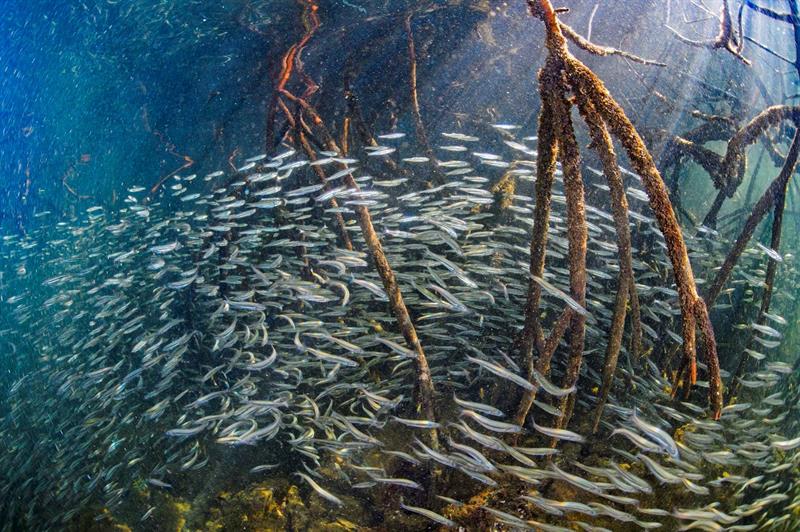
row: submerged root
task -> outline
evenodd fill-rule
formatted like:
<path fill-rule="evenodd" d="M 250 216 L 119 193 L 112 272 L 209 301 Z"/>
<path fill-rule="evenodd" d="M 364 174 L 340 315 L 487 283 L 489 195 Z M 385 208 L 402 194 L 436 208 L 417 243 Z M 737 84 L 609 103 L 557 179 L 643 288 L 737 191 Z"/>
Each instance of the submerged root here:
<path fill-rule="evenodd" d="M 552 357 L 559 343 L 573 319 L 574 310 L 567 308 L 562 313 L 554 325 L 536 361 L 535 370 L 544 375 L 548 374 Z M 529 411 L 532 406 L 537 394 L 537 388 L 535 387 L 531 390 L 526 390 L 521 399 L 514 418 L 514 423 L 521 426 L 525 423 Z M 533 372 L 534 368 L 533 365 L 528 369 L 529 379 L 533 381 Z"/>
<path fill-rule="evenodd" d="M 764 284 L 764 288 L 758 316 L 755 322 L 759 325 L 765 325 L 766 321 L 766 313 L 769 313 L 778 265 L 777 261 L 769 259 Z M 784 188 L 776 199 L 774 215 L 771 230 L 771 240 L 770 245 L 771 249 L 778 251 L 780 246 L 786 195 L 787 190 Z M 744 351 L 740 354 L 740 358 L 735 371 L 731 378 L 729 397 L 733 397 L 737 394 L 741 383 L 740 379 L 743 374 L 749 355 Z M 751 344 L 753 340 L 753 335 L 751 333 L 750 340 Z"/>
<path fill-rule="evenodd" d="M 746 221 L 740 234 L 725 259 L 716 277 L 710 286 L 706 295 L 706 301 L 709 306 L 715 302 L 731 274 L 733 268 L 749 242 L 757 227 L 766 214 L 770 210 L 786 188 L 795 168 L 800 150 L 800 128 L 795 133 L 792 143 L 783 166 L 779 174 L 772 182 L 755 205 Z"/>
<path fill-rule="evenodd" d="M 526 305 L 524 311 L 525 320 L 522 330 L 515 341 L 515 346 L 520 354 L 523 367 L 533 367 L 533 352 L 534 344 L 541 357 L 541 352 L 544 346 L 544 337 L 538 314 L 541 296 L 541 287 L 533 278 L 543 274 L 553 185 L 558 151 L 558 144 L 553 129 L 553 115 L 550 96 L 542 92 L 542 107 L 539 118 L 539 128 L 537 168 L 537 178 L 535 187 L 536 201 L 534 207 L 534 217 L 533 234 L 530 246 L 530 278 L 528 282 Z M 544 77 L 553 73 L 543 70 L 539 75 L 541 86 Z"/>
<path fill-rule="evenodd" d="M 704 301 L 698 294 L 685 243 L 665 185 L 646 146 L 631 122 L 600 80 L 584 65 L 569 54 L 561 25 L 549 0 L 528 0 L 531 14 L 544 21 L 547 31 L 548 59 L 539 76 L 542 101 L 539 132 L 540 158 L 537 169 L 537 200 L 531 249 L 531 276 L 540 276 L 544 265 L 544 250 L 549 212 L 549 192 L 556 152 L 560 156 L 564 170 L 565 192 L 567 199 L 571 297 L 584 305 L 586 278 L 586 234 L 582 179 L 580 174 L 578 150 L 565 93 L 571 91 L 590 128 L 609 180 L 613 182 L 616 163 L 610 136 L 616 137 L 623 146 L 636 171 L 641 177 L 666 244 L 678 288 L 682 319 L 684 365 L 688 370 L 689 384 L 696 382 L 696 328 L 699 324 L 709 371 L 709 401 L 714 419 L 720 416 L 722 404 L 721 382 L 713 330 Z M 525 311 L 525 324 L 517 346 L 524 355 L 531 352 L 535 341 L 541 356 L 541 334 L 537 333 L 540 290 L 538 286 L 530 286 Z M 578 314 L 571 319 L 570 354 L 564 383 L 568 388 L 575 384 L 582 358 L 585 317 Z M 612 381 L 618 354 L 624 310 L 619 310 L 615 315 L 615 324 L 607 353 L 604 380 Z M 612 195 L 616 204 L 615 223 L 628 225 L 618 191 Z M 629 273 L 621 272 L 620 281 L 621 292 L 629 292 L 634 285 Z M 527 401 L 524 397 L 516 419 L 524 421 Z M 569 410 L 565 409 L 559 422 L 561 428 L 568 422 Z M 626 261 L 625 252 L 621 249 L 622 262 Z M 640 335 L 634 341 L 638 351 Z M 627 233 L 623 228 L 620 238 L 624 239 Z M 625 307 L 620 300 L 616 307 Z"/>
<path fill-rule="evenodd" d="M 600 156 L 603 170 L 610 188 L 612 213 L 618 238 L 618 245 L 620 261 L 620 269 L 611 326 L 609 333 L 598 404 L 595 415 L 593 430 L 597 431 L 603 410 L 612 386 L 622 342 L 628 302 L 633 299 L 632 294 L 635 290 L 633 275 L 630 231 L 628 217 L 628 206 L 621 175 L 611 138 L 595 108 L 587 100 L 582 100 L 579 109 L 588 126 L 593 146 Z M 637 297 L 636 302 L 636 313 L 632 313 L 632 319 L 637 323 L 639 319 Z M 639 322 L 631 327 L 640 334 L 641 327 Z M 640 339 L 635 337 L 633 343 L 637 352 Z"/>
<path fill-rule="evenodd" d="M 349 235 L 343 215 L 338 210 L 338 202 L 334 196 L 328 202 L 331 208 L 335 210 L 334 218 L 335 218 L 337 232 L 342 245 L 348 250 L 354 250 L 353 245 Z M 317 155 L 302 132 L 298 132 L 297 136 L 298 142 L 306 154 L 312 162 L 317 159 Z M 323 190 L 327 192 L 330 188 L 327 181 L 327 177 L 321 166 L 314 166 L 314 170 L 320 180 L 324 185 Z"/>
<path fill-rule="evenodd" d="M 742 180 L 746 165 L 746 148 L 754 143 L 769 128 L 774 126 L 783 121 L 788 120 L 797 125 L 800 121 L 800 106 L 789 106 L 779 105 L 767 108 L 756 116 L 748 123 L 735 133 L 728 144 L 725 156 L 722 162 L 722 168 L 721 175 L 724 180 L 719 188 L 724 189 L 728 197 L 732 197 Z"/>
<path fill-rule="evenodd" d="M 417 59 L 412 24 L 412 15 L 409 13 L 404 20 L 404 26 L 407 38 L 407 50 L 409 61 L 409 88 L 411 104 L 411 109 L 414 120 L 417 139 L 427 157 L 432 165 L 434 178 L 438 182 L 444 182 L 444 177 L 439 169 L 436 156 L 431 147 L 424 122 L 421 115 L 417 84 Z"/>
<path fill-rule="evenodd" d="M 559 155 L 561 160 L 564 176 L 564 188 L 567 204 L 568 255 L 570 277 L 570 296 L 583 308 L 586 304 L 586 264 L 588 231 L 586 223 L 586 215 L 583 183 L 579 150 L 570 113 L 570 105 L 562 94 L 557 94 L 554 107 L 554 118 L 560 149 Z M 574 313 L 570 325 L 568 364 L 563 383 L 563 388 L 571 388 L 575 386 L 579 376 L 585 339 L 586 315 L 581 313 Z M 569 395 L 562 400 L 562 416 L 557 422 L 558 427 L 565 427 L 569 421 L 570 409 L 564 407 Z"/>
<path fill-rule="evenodd" d="M 679 296 L 683 322 L 684 356 L 690 369 L 690 384 L 696 381 L 696 366 L 695 325 L 699 326 L 704 335 L 711 334 L 711 338 L 704 338 L 703 342 L 709 349 L 705 356 L 709 359 L 709 368 L 718 367 L 716 350 L 712 327 L 703 301 L 698 294 L 681 229 L 671 205 L 665 184 L 650 154 L 633 125 L 602 83 L 590 70 L 577 60 L 571 59 L 568 64 L 570 73 L 580 88 L 577 92 L 579 98 L 584 97 L 593 102 L 613 136 L 621 142 L 635 170 L 641 177 L 653 211 L 666 242 L 668 255 L 672 264 Z M 722 389 L 719 375 L 709 374 L 709 381 L 716 381 L 710 388 L 709 402 L 714 417 L 719 418 L 722 405 L 722 395 L 713 391 Z M 696 323 L 698 316 L 701 321 Z"/>
<path fill-rule="evenodd" d="M 284 57 L 283 66 L 275 91 L 268 121 L 268 134 L 274 127 L 274 114 L 279 108 L 284 112 L 287 122 L 304 152 L 311 158 L 315 157 L 309 139 L 328 150 L 343 153 L 319 113 L 307 100 L 316 86 L 311 79 L 304 75 L 303 80 L 309 89 L 299 97 L 286 88 L 293 74 L 300 70 L 298 55 L 320 25 L 315 2 L 309 1 L 305 6 L 303 18 L 306 31 L 301 41 L 291 48 Z M 364 239 L 389 300 L 391 309 L 401 333 L 408 345 L 415 353 L 416 378 L 415 385 L 415 414 L 431 421 L 436 420 L 433 401 L 434 389 L 430 369 L 424 351 L 405 303 L 394 272 L 387 259 L 378 235 L 373 225 L 370 211 L 366 206 L 358 205 L 354 209 Z M 353 248 L 341 213 L 336 213 L 336 223 L 340 238 L 347 249 Z M 359 186 L 351 174 L 342 177 L 349 189 L 359 190 Z M 435 428 L 427 432 L 430 443 L 434 448 L 438 447 L 438 436 Z M 290 111 L 284 99 L 296 105 L 296 114 Z M 325 172 L 316 171 L 322 182 L 326 183 Z M 346 165 L 339 163 L 340 169 L 347 169 Z"/>

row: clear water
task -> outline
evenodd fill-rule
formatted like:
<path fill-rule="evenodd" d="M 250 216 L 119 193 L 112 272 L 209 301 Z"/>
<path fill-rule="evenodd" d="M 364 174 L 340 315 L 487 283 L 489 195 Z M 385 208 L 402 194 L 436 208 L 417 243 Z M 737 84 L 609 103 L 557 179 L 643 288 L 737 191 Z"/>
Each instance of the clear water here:
<path fill-rule="evenodd" d="M 580 159 L 574 175 L 563 144 L 553 184 L 544 270 L 531 274 L 531 247 L 546 169 L 536 164 L 555 125 L 539 129 L 542 99 L 536 72 L 547 68 L 544 24 L 522 1 L 201 1 L 8 2 L 0 19 L 0 109 L 3 118 L 0 234 L 0 523 L 7 530 L 323 530 L 505 529 L 796 529 L 797 517 L 797 248 L 798 216 L 792 145 L 798 121 L 797 3 L 730 3 L 730 32 L 720 32 L 721 2 L 572 2 L 558 18 L 580 35 L 659 64 L 588 53 L 570 39 L 567 48 L 602 80 L 647 145 L 669 195 L 696 282 L 677 287 L 668 249 L 678 242 L 648 201 L 656 193 L 607 115 L 627 200 L 635 284 L 641 315 L 641 349 L 636 349 L 635 309 L 628 298 L 617 364 L 607 365 L 622 259 L 608 176 L 580 113 L 575 71 L 561 65 Z M 697 382 L 686 383 L 679 290 L 689 286 L 708 302 L 720 367 L 721 409 L 715 413 L 713 356 L 698 327 Z M 576 249 L 575 175 L 583 185 L 587 222 L 586 293 L 582 294 Z M 566 330 L 547 364 L 544 343 L 533 342 L 534 373 L 520 344 L 530 325 L 548 337 L 562 318 Z M 763 112 L 774 121 L 745 144 L 746 166 L 726 166 L 750 121 Z M 729 254 L 761 202 L 764 209 L 735 257 Z M 528 416 L 515 418 L 523 393 L 538 390 Z M 726 256 L 735 263 L 710 301 Z M 431 407 L 425 408 L 426 381 L 421 351 L 430 370 Z M 525 309 L 531 291 L 541 294 L 536 310 Z M 787 185 L 769 189 L 784 169 Z"/>

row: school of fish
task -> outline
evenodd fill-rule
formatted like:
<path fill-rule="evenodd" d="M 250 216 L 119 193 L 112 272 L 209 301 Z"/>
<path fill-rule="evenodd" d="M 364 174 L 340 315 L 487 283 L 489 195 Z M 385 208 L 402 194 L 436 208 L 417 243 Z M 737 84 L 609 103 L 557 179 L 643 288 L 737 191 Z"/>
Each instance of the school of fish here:
<path fill-rule="evenodd" d="M 535 137 L 520 137 L 513 125 L 497 124 L 501 140 L 491 149 L 467 133 L 446 133 L 436 161 L 409 152 L 401 131 L 378 137 L 382 145 L 348 156 L 321 150 L 312 161 L 292 149 L 250 158 L 237 171 L 175 177 L 149 202 L 144 187 L 131 187 L 122 208 L 91 207 L 69 219 L 43 214 L 37 229 L 0 238 L 0 343 L 8 371 L 0 376 L 0 529 L 60 530 L 89 508 L 124 507 L 136 482 L 155 490 L 179 491 L 184 483 L 204 478 L 232 447 L 251 467 L 234 472 L 246 482 L 278 475 L 291 478 L 307 497 L 321 497 L 334 513 L 353 496 L 368 502 L 375 490 L 395 490 L 397 506 L 372 508 L 375 513 L 403 512 L 418 517 L 420 527 L 472 528 L 452 513 L 480 491 L 499 494 L 480 503 L 481 516 L 502 530 L 795 530 L 800 522 L 800 435 L 792 364 L 774 356 L 790 321 L 774 313 L 752 325 L 755 364 L 741 379 L 743 401 L 728 404 L 717 422 L 706 413 L 702 362 L 697 388 L 688 399 L 671 399 L 670 379 L 657 362 L 680 345 L 680 313 L 664 243 L 637 176 L 626 171 L 636 281 L 642 310 L 645 356 L 635 361 L 623 346 L 615 383 L 596 436 L 589 420 L 596 403 L 619 266 L 614 226 L 600 172 L 587 167 L 588 285 L 585 308 L 569 298 L 566 220 L 560 168 L 554 192 L 543 287 L 543 323 L 550 324 L 567 305 L 588 316 L 585 362 L 576 388 L 560 387 L 565 368 L 564 344 L 556 353 L 550 373 L 529 381 L 510 347 L 522 324 L 528 281 L 536 164 Z M 437 420 L 420 419 L 414 410 L 415 354 L 402 337 L 352 211 L 367 205 L 427 356 L 436 392 Z M 713 230 L 702 227 L 685 235 L 699 281 L 721 263 L 726 247 Z M 492 400 L 497 388 L 539 391 L 526 427 L 512 424 L 513 408 Z M 517 181 L 512 202 L 501 213 L 493 186 L 506 173 Z M 575 413 L 568 428 L 553 428 L 561 397 L 577 393 Z M 741 264 L 793 258 L 753 244 Z M 756 287 L 763 277 L 741 266 L 730 284 Z M 355 251 L 343 248 L 333 217 L 343 214 Z M 434 163 L 445 176 L 446 182 L 423 187 Z M 388 177 L 380 159 L 391 159 L 404 173 Z M 143 508 L 134 528 L 152 518 L 153 508 Z M 425 435 L 437 428 L 441 445 L 432 447 Z M 353 175 L 361 189 L 349 188 L 341 178 Z M 320 166 L 329 178 L 322 185 L 315 170 Z M 714 310 L 726 310 L 723 296 Z"/>

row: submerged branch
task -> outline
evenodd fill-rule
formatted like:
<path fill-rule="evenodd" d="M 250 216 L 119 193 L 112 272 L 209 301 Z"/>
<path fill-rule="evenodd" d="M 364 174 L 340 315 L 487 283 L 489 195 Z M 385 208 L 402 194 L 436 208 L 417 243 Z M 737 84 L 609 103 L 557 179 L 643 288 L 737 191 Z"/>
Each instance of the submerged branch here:
<path fill-rule="evenodd" d="M 342 154 L 343 150 L 338 146 L 322 117 L 307 98 L 316 90 L 315 82 L 303 73 L 299 55 L 320 24 L 316 2 L 312 0 L 300 0 L 304 7 L 302 18 L 305 30 L 303 38 L 288 51 L 283 60 L 283 65 L 269 109 L 268 132 L 273 131 L 275 115 L 279 109 L 283 111 L 296 139 L 307 156 L 312 159 L 316 157 L 310 141 L 329 151 Z M 354 209 L 364 239 L 389 300 L 390 307 L 405 341 L 415 353 L 416 376 L 415 389 L 415 404 L 416 414 L 429 421 L 435 421 L 434 400 L 434 387 L 426 356 L 403 298 L 397 279 L 386 257 L 379 237 L 374 227 L 369 209 L 364 205 L 355 205 Z M 287 86 L 294 73 L 301 76 L 307 88 L 303 95 L 297 96 Z M 341 213 L 337 213 L 336 222 L 344 246 L 352 250 L 352 245 Z M 342 178 L 346 186 L 355 191 L 361 190 L 350 172 Z M 438 447 L 438 437 L 436 429 L 431 429 L 427 432 L 432 447 Z M 321 182 L 327 186 L 327 179 L 324 173 L 316 170 Z M 338 166 L 342 170 L 348 170 L 347 164 L 339 161 Z M 294 104 L 296 110 L 294 115 L 286 103 Z M 270 143 L 270 134 L 266 140 Z M 330 204 L 335 205 L 335 200 Z"/>
<path fill-rule="evenodd" d="M 316 32 L 320 25 L 319 17 L 317 13 L 318 7 L 315 0 L 300 0 L 299 2 L 303 7 L 301 18 L 304 29 L 304 33 L 298 42 L 292 45 L 283 56 L 281 63 L 281 69 L 276 80 L 276 85 L 267 108 L 267 115 L 265 129 L 265 141 L 267 150 L 272 149 L 273 140 L 278 109 L 278 99 L 285 90 L 287 85 L 294 73 L 302 69 L 302 63 L 300 57 L 305 47 Z M 307 80 L 308 89 L 306 97 L 309 95 L 309 91 L 314 92 L 311 88 L 315 86 L 306 75 L 302 77 Z"/>
<path fill-rule="evenodd" d="M 165 182 L 172 177 L 176 175 L 185 169 L 188 168 L 194 164 L 194 162 L 189 156 L 184 156 L 185 163 L 173 171 L 161 177 L 153 187 L 149 190 L 148 199 L 152 198 L 158 191 Z"/>
<path fill-rule="evenodd" d="M 794 123 L 796 128 L 800 122 L 800 106 L 775 105 L 767 108 L 757 115 L 734 135 L 728 144 L 727 150 L 723 161 L 721 175 L 726 181 L 722 184 L 728 197 L 732 197 L 741 182 L 746 166 L 746 148 L 757 141 L 755 140 L 769 128 L 774 126 L 783 121 L 788 120 Z"/>
<path fill-rule="evenodd" d="M 335 213 L 336 228 L 341 242 L 345 249 L 352 251 L 354 248 L 350 237 L 342 214 L 338 209 L 338 202 L 335 197 L 331 197 L 327 202 Z M 312 148 L 305 136 L 304 132 L 297 132 L 297 138 L 299 143 L 311 162 L 317 161 L 317 157 L 316 153 Z M 327 177 L 321 166 L 315 164 L 314 170 L 323 185 L 323 191 L 327 192 L 331 189 L 327 181 Z"/>
<path fill-rule="evenodd" d="M 781 196 L 781 191 L 785 189 L 794 171 L 800 152 L 800 129 L 796 129 L 794 137 L 785 162 L 778 176 L 772 182 L 758 201 L 747 219 L 741 232 L 725 259 L 714 280 L 711 284 L 705 298 L 708 306 L 712 306 L 730 276 L 735 265 L 751 238 L 762 219 L 775 204 L 776 200 Z"/>
<path fill-rule="evenodd" d="M 778 265 L 778 261 L 768 258 L 767 270 L 765 275 L 764 288 L 758 316 L 755 323 L 763 326 L 766 322 L 766 315 L 770 308 Z M 770 248 L 778 252 L 780 247 L 782 227 L 786 201 L 787 186 L 780 190 L 776 199 L 773 221 L 772 222 Z M 740 355 L 738 364 L 731 378 L 729 397 L 729 401 L 737 394 L 741 384 L 741 378 L 750 356 L 744 349 Z M 753 341 L 754 333 L 750 333 L 749 342 Z"/>
<path fill-rule="evenodd" d="M 74 167 L 75 169 L 74 163 L 69 165 L 69 166 L 62 176 L 61 180 L 62 184 L 67 191 L 69 193 L 73 196 L 79 200 L 90 199 L 92 198 L 92 196 L 79 194 L 68 182 L 69 177 L 71 177 L 74 173 Z M 173 175 L 182 169 L 182 168 L 169 175 Z"/>
<path fill-rule="evenodd" d="M 764 15 L 772 19 L 792 24 L 800 24 L 800 18 L 788 13 L 780 13 L 768 8 L 757 5 L 751 0 L 745 0 L 744 5 L 754 11 Z"/>
<path fill-rule="evenodd" d="M 437 160 L 429 141 L 426 129 L 421 113 L 418 95 L 417 80 L 417 62 L 412 24 L 412 15 L 410 12 L 404 20 L 404 26 L 407 38 L 407 50 L 409 62 L 409 88 L 412 114 L 414 119 L 417 139 L 430 162 L 434 170 L 433 174 L 437 182 L 444 182 L 444 177 L 438 167 Z"/>
<path fill-rule="evenodd" d="M 195 162 L 189 155 L 178 152 L 176 147 L 169 139 L 166 135 L 159 130 L 155 129 L 151 129 L 145 115 L 145 129 L 157 137 L 164 147 L 166 152 L 175 157 L 184 161 L 180 167 L 160 178 L 153 187 L 149 190 L 147 200 L 152 199 L 164 183 L 169 179 L 185 169 L 191 167 Z"/>
<path fill-rule="evenodd" d="M 622 50 L 611 47 L 595 44 L 580 35 L 571 27 L 563 22 L 559 21 L 559 26 L 564 35 L 574 43 L 581 49 L 594 55 L 603 56 L 619 56 L 641 64 L 665 67 L 667 64 L 656 61 L 643 58 Z"/>
<path fill-rule="evenodd" d="M 750 66 L 751 62 L 741 54 L 743 47 L 743 40 L 741 35 L 737 35 L 733 28 L 733 23 L 730 11 L 729 0 L 723 0 L 719 18 L 719 33 L 714 39 L 698 40 L 688 38 L 667 24 L 665 27 L 673 33 L 677 39 L 686 44 L 697 47 L 705 48 L 713 50 L 718 49 L 725 49 L 746 65 Z"/>

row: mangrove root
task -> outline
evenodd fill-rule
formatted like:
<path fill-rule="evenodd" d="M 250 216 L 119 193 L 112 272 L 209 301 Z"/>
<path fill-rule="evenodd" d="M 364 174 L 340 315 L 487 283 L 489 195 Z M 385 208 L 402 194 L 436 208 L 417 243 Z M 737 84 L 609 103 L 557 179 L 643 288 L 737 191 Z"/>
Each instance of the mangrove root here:
<path fill-rule="evenodd" d="M 549 54 L 539 76 L 542 109 L 540 114 L 536 193 L 530 271 L 532 277 L 540 277 L 543 271 L 550 198 L 556 156 L 562 161 L 567 205 L 571 298 L 584 305 L 586 278 L 586 228 L 579 154 L 570 112 L 572 101 L 566 97 L 571 93 L 593 136 L 593 143 L 600 153 L 614 199 L 615 223 L 626 225 L 619 237 L 630 242 L 623 202 L 617 189 L 621 187 L 616 160 L 610 136 L 620 141 L 636 171 L 641 177 L 661 231 L 664 235 L 678 290 L 681 309 L 684 356 L 683 363 L 687 368 L 689 385 L 696 381 L 696 329 L 699 325 L 709 370 L 709 401 L 714 419 L 719 419 L 722 403 L 722 389 L 713 330 L 704 301 L 699 296 L 680 227 L 671 205 L 666 187 L 646 146 L 628 118 L 600 80 L 584 65 L 569 53 L 563 29 L 549 0 L 528 0 L 531 14 L 544 21 L 547 32 L 546 45 Z M 524 326 L 514 345 L 524 359 L 525 367 L 532 368 L 532 352 L 535 347 L 539 357 L 536 366 L 542 366 L 542 356 L 553 356 L 546 352 L 539 319 L 540 286 L 532 280 L 529 284 Z M 586 317 L 576 312 L 570 319 L 570 346 L 564 385 L 571 388 L 576 382 L 580 369 Z M 621 335 L 620 324 L 613 331 L 604 370 L 611 382 L 620 348 L 614 335 Z M 561 428 L 568 423 L 573 401 L 564 399 L 558 424 Z M 621 266 L 620 290 L 628 299 L 633 283 Z M 531 401 L 527 393 L 518 409 L 516 420 L 524 423 Z M 621 310 L 615 313 L 615 321 L 624 323 Z M 621 264 L 627 261 L 625 251 L 621 247 Z M 563 326 L 563 314 L 556 326 Z"/>

